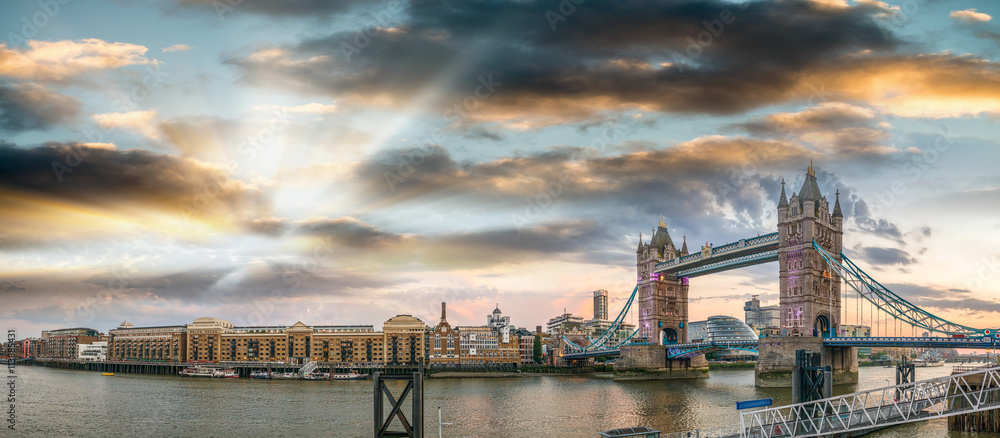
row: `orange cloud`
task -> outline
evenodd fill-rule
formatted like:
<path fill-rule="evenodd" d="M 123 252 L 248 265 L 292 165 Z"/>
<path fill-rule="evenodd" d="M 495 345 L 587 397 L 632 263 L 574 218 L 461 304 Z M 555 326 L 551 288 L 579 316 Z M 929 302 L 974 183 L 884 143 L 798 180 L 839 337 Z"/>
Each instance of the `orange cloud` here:
<path fill-rule="evenodd" d="M 98 70 L 119 68 L 124 66 L 157 64 L 157 60 L 144 57 L 148 49 L 141 45 L 117 42 L 111 43 L 92 38 L 76 41 L 64 40 L 55 42 L 32 40 L 27 43 L 28 47 L 24 49 L 11 48 L 0 42 L 0 75 L 44 81 L 62 81 L 82 73 Z"/>
<path fill-rule="evenodd" d="M 902 117 L 927 118 L 935 119 L 1000 113 L 1000 64 L 968 56 L 958 56 L 946 53 L 926 55 L 881 57 L 866 55 L 860 55 L 845 62 L 831 63 L 802 76 L 796 90 L 805 97 L 819 88 L 833 95 L 864 100 L 886 113 Z"/>
<path fill-rule="evenodd" d="M 103 129 L 122 128 L 134 131 L 152 140 L 157 140 L 161 138 L 161 132 L 156 122 L 156 110 L 147 110 L 145 111 L 138 111 L 98 114 L 94 114 L 92 117 Z"/>
<path fill-rule="evenodd" d="M 993 17 L 988 14 L 979 12 L 974 8 L 964 10 L 952 11 L 949 15 L 951 18 L 968 23 L 977 23 L 990 21 Z"/>

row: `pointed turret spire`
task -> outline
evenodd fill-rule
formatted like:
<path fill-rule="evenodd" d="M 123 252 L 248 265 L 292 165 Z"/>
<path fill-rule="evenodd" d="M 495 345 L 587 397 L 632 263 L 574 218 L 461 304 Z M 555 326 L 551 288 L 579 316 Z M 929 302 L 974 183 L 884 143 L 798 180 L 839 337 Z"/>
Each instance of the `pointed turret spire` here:
<path fill-rule="evenodd" d="M 833 210 L 832 217 L 838 217 L 842 218 L 844 216 L 843 215 L 839 201 L 839 190 L 837 190 L 835 194 L 836 202 L 835 200 L 835 205 Z"/>
<path fill-rule="evenodd" d="M 686 242 L 686 234 L 684 234 L 683 237 L 683 242 L 681 250 L 681 254 L 683 255 L 687 255 L 689 253 L 688 248 Z"/>
<path fill-rule="evenodd" d="M 780 208 L 788 206 L 788 202 L 785 190 L 785 182 L 783 178 L 782 177 L 781 186 L 782 186 L 781 191 L 778 207 Z"/>

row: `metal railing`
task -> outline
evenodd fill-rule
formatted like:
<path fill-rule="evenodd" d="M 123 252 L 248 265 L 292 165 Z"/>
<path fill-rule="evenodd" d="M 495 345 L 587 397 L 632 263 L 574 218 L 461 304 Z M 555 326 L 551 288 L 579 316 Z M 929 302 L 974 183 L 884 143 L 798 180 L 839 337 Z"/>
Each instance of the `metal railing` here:
<path fill-rule="evenodd" d="M 764 409 L 741 414 L 741 437 L 767 438 L 776 437 L 814 437 L 847 432 L 870 430 L 889 426 L 1000 408 L 1000 366 L 966 373 L 866 391 L 804 403 Z"/>

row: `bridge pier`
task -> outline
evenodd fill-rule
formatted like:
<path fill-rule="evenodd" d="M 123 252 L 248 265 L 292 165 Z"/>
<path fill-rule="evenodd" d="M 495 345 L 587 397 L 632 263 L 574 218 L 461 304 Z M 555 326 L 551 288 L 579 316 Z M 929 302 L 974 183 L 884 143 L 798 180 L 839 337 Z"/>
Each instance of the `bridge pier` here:
<path fill-rule="evenodd" d="M 855 347 L 824 347 L 822 337 L 767 337 L 760 340 L 758 360 L 755 369 L 755 386 L 760 387 L 769 387 L 788 388 L 792 387 L 792 375 L 795 364 L 795 350 L 808 350 L 821 353 L 821 366 L 832 366 L 833 385 L 858 383 L 858 368 L 857 351 Z"/>
<path fill-rule="evenodd" d="M 667 350 L 665 345 L 631 345 L 621 347 L 620 354 L 614 365 L 614 380 L 657 380 L 680 379 L 700 379 L 709 377 L 709 369 L 707 360 L 702 355 L 687 359 L 666 359 Z"/>

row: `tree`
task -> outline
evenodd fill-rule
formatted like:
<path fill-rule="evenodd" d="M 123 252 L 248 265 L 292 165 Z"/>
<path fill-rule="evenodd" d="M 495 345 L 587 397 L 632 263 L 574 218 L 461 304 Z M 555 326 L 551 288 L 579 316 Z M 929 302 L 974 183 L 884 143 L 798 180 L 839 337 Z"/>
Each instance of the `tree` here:
<path fill-rule="evenodd" d="M 542 363 L 542 345 L 540 336 L 536 335 L 534 338 L 533 353 L 533 359 L 535 363 Z"/>

